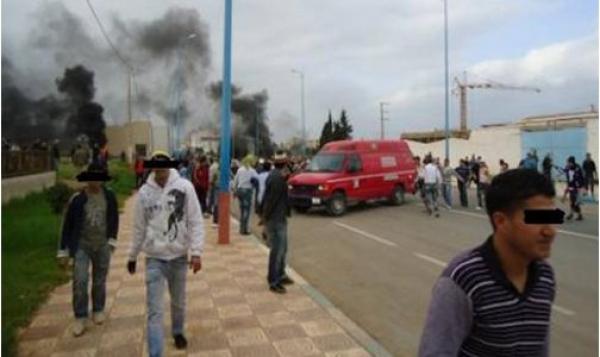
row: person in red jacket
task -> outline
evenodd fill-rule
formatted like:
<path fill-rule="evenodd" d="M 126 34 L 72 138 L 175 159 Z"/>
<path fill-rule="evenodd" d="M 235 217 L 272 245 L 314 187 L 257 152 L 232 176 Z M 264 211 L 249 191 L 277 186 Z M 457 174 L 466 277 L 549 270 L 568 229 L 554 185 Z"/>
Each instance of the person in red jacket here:
<path fill-rule="evenodd" d="M 134 169 L 136 177 L 136 188 L 139 189 L 142 185 L 144 182 L 144 164 L 143 166 L 144 161 L 142 156 L 138 156 L 135 162 Z"/>
<path fill-rule="evenodd" d="M 207 204 L 207 195 L 209 187 L 209 166 L 207 160 L 205 156 L 201 156 L 199 159 L 199 163 L 195 167 L 193 175 L 193 181 L 194 185 L 200 204 L 203 215 L 206 219 L 208 217 Z"/>

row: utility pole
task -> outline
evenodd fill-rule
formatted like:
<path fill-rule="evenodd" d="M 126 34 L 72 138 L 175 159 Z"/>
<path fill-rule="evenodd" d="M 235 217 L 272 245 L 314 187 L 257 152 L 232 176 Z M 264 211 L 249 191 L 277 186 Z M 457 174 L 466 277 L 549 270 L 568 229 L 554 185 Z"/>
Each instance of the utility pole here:
<path fill-rule="evenodd" d="M 448 21 L 447 0 L 444 0 L 444 54 L 445 76 L 445 159 L 449 159 L 449 75 L 448 52 Z"/>
<path fill-rule="evenodd" d="M 305 115 L 305 103 L 304 80 L 304 72 L 300 70 L 294 69 L 292 69 L 292 72 L 297 74 L 300 76 L 301 88 L 301 110 L 302 142 L 302 154 L 306 156 L 306 138 Z"/>
<path fill-rule="evenodd" d="M 388 120 L 385 115 L 389 113 L 385 111 L 385 106 L 390 104 L 386 102 L 380 102 L 380 113 L 381 131 L 381 140 L 384 140 L 385 138 L 385 130 L 384 121 Z"/>
<path fill-rule="evenodd" d="M 220 150 L 220 162 L 219 193 L 218 207 L 219 211 L 219 225 L 218 244 L 229 244 L 230 230 L 230 195 L 229 191 L 230 175 L 231 143 L 231 61 L 232 23 L 232 0 L 225 0 L 224 23 L 224 40 L 223 63 L 223 71 L 221 101 L 221 127 Z"/>

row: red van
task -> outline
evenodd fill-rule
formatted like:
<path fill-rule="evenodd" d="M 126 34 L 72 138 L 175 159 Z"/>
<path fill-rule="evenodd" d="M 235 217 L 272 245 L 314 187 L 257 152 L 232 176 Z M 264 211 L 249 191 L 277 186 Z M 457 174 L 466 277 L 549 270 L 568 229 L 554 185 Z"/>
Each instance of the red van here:
<path fill-rule="evenodd" d="M 338 216 L 344 214 L 349 204 L 374 200 L 385 199 L 396 205 L 403 204 L 405 192 L 414 193 L 417 174 L 412 154 L 407 144 L 402 140 L 347 140 L 327 143 L 312 160 L 305 170 L 291 177 L 288 181 L 291 204 L 298 212 L 304 212 L 314 206 L 324 206 L 331 215 Z"/>

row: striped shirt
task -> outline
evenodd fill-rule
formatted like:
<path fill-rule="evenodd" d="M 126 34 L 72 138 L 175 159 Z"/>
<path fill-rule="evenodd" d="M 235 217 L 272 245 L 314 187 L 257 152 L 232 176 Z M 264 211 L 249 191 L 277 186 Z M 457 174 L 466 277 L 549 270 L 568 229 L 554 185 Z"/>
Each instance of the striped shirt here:
<path fill-rule="evenodd" d="M 447 266 L 435 285 L 418 356 L 547 356 L 551 310 L 555 292 L 555 284 L 553 271 L 550 265 L 543 261 L 534 261 L 529 265 L 526 286 L 521 294 L 504 274 L 490 237 L 483 245 L 459 255 Z"/>

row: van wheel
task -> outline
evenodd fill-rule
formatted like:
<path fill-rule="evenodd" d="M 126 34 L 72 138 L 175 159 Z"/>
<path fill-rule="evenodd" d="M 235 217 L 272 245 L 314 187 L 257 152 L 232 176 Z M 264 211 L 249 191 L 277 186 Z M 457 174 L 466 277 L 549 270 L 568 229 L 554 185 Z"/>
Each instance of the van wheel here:
<path fill-rule="evenodd" d="M 392 192 L 392 196 L 390 198 L 390 203 L 397 206 L 405 203 L 405 194 L 404 189 L 401 185 L 397 185 Z"/>
<path fill-rule="evenodd" d="M 335 216 L 340 216 L 344 214 L 347 208 L 347 204 L 345 195 L 340 192 L 336 192 L 332 197 L 327 204 L 327 210 L 330 215 Z"/>

